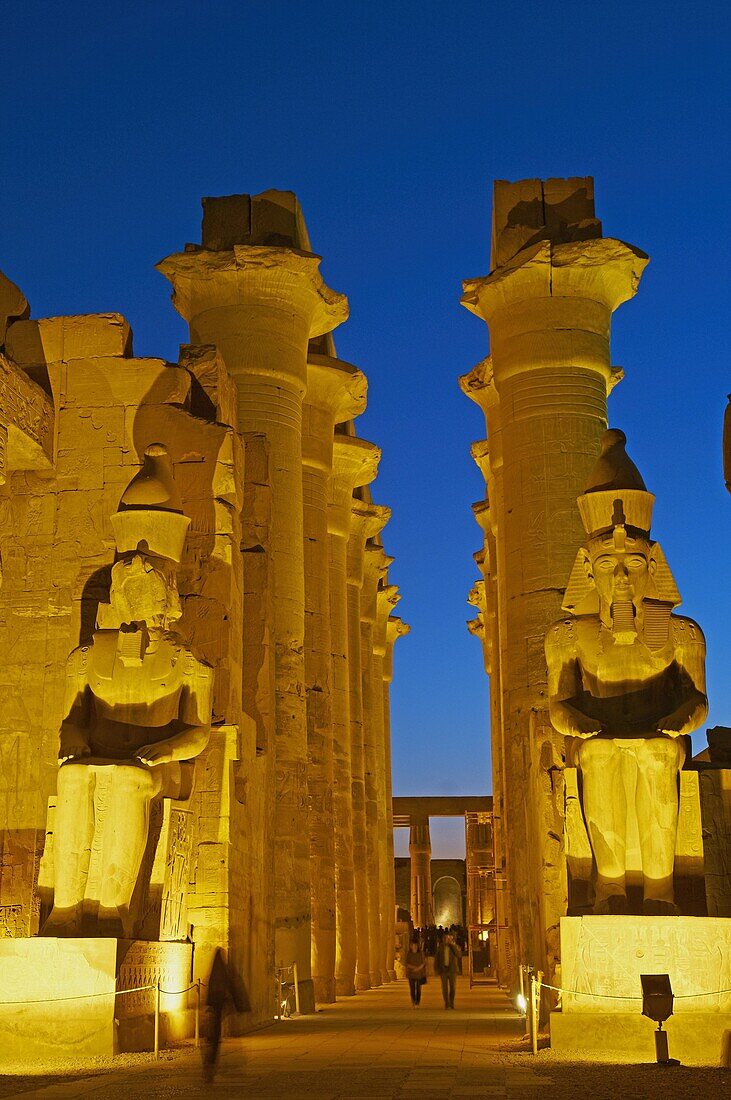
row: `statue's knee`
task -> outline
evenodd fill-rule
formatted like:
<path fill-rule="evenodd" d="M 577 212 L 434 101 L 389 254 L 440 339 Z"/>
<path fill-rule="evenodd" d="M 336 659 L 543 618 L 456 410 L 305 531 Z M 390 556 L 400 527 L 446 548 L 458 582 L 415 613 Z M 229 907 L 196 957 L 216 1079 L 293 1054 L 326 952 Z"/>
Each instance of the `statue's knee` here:
<path fill-rule="evenodd" d="M 128 797 L 143 796 L 150 796 L 155 792 L 156 782 L 151 772 L 146 769 L 134 766 L 121 765 L 114 771 L 113 782 L 115 792 L 122 796 Z"/>
<path fill-rule="evenodd" d="M 665 738 L 652 738 L 640 743 L 637 748 L 636 754 L 639 767 L 646 772 L 654 774 L 661 774 L 668 771 L 677 771 L 683 764 L 685 753 L 684 746 L 677 739 Z"/>
<path fill-rule="evenodd" d="M 68 763 L 61 766 L 59 770 L 57 783 L 59 795 L 81 795 L 89 790 L 92 779 L 92 775 L 88 766 L 76 763 Z"/>
<path fill-rule="evenodd" d="M 578 759 L 579 765 L 583 771 L 607 766 L 617 754 L 618 750 L 611 740 L 595 738 L 591 738 L 582 742 L 578 752 Z"/>

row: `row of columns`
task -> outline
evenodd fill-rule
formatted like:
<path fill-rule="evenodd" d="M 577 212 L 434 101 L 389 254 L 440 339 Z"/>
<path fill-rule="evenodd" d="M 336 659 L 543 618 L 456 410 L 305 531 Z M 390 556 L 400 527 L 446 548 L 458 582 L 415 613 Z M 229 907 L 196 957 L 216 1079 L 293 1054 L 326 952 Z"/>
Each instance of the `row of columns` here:
<path fill-rule="evenodd" d="M 387 582 L 388 559 L 376 538 L 390 516 L 390 510 L 353 496 L 375 478 L 381 451 L 346 428 L 365 408 L 367 385 L 364 373 L 336 358 L 329 333 L 349 315 L 346 298 L 326 287 L 319 273 L 320 258 L 311 253 L 298 203 L 289 193 L 267 192 L 260 196 L 204 201 L 203 244 L 167 258 L 158 267 L 174 285 L 174 305 L 189 324 L 192 344 L 215 344 L 237 388 L 239 430 L 256 460 L 246 470 L 245 500 L 256 500 L 264 467 L 268 491 L 267 549 L 271 562 L 270 621 L 263 626 L 274 639 L 274 734 L 266 750 L 273 753 L 274 966 L 298 965 L 302 1011 L 387 980 L 393 973 L 393 930 L 395 891 L 389 833 L 391 796 L 388 697 L 393 643 L 407 629 L 389 617 L 398 595 Z"/>

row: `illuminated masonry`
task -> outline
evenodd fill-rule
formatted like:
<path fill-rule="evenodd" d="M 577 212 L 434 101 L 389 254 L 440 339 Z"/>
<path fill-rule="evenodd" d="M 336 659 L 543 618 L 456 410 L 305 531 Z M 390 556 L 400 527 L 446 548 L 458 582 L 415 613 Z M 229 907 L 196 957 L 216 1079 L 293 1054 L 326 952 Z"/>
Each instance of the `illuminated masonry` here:
<path fill-rule="evenodd" d="M 0 664 L 4 701 L 0 730 L 0 927 L 18 979 L 42 949 L 47 960 L 66 958 L 80 932 L 88 947 L 78 974 L 99 974 L 100 989 L 145 978 L 205 978 L 214 949 L 223 944 L 247 988 L 252 1012 L 236 1026 L 255 1025 L 273 1017 L 274 967 L 298 964 L 302 1010 L 389 978 L 393 963 L 393 863 L 389 861 L 390 761 L 387 684 L 390 677 L 388 613 L 395 599 L 378 533 L 389 511 L 372 504 L 366 486 L 376 476 L 379 449 L 355 436 L 351 423 L 366 407 L 366 380 L 361 371 L 337 358 L 330 332 L 347 317 L 347 300 L 324 285 L 295 196 L 274 191 L 204 200 L 203 241 L 163 260 L 158 268 L 173 283 L 175 307 L 191 324 L 178 364 L 133 356 L 130 327 L 118 313 L 30 320 L 27 302 L 11 281 L 0 278 Z M 107 1050 L 107 1026 L 86 1036 Z M 157 665 L 170 656 L 163 691 Z M 49 977 L 49 998 L 56 995 L 60 971 Z M 115 963 L 103 944 L 117 942 Z"/>

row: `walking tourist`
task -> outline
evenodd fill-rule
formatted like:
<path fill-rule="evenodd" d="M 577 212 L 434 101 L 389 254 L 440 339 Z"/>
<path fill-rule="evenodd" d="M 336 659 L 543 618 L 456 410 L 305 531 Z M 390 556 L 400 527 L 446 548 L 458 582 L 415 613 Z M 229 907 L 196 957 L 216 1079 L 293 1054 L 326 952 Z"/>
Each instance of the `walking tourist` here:
<path fill-rule="evenodd" d="M 209 1083 L 213 1082 L 215 1074 L 222 1029 L 223 1013 L 229 1006 L 233 1006 L 238 1013 L 249 1010 L 248 1000 L 243 989 L 239 986 L 227 963 L 222 949 L 217 947 L 208 980 L 207 995 L 207 1005 L 209 1013 L 208 1044 L 204 1058 L 204 1080 Z"/>
<path fill-rule="evenodd" d="M 426 969 L 426 959 L 418 938 L 414 936 L 410 943 L 409 950 L 404 961 L 405 969 L 409 982 L 412 1004 L 414 1008 L 419 1006 L 421 998 L 421 987 L 427 982 Z"/>
<path fill-rule="evenodd" d="M 437 949 L 435 957 L 435 971 L 440 976 L 445 1009 L 454 1008 L 456 988 L 456 980 L 459 967 L 460 955 L 451 932 L 447 931 Z"/>

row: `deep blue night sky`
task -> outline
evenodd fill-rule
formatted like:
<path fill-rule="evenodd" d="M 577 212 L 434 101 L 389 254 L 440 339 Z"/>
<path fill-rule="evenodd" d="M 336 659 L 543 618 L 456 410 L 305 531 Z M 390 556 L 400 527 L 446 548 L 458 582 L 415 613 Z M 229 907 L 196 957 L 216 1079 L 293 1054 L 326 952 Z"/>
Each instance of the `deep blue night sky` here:
<path fill-rule="evenodd" d="M 614 315 L 613 359 L 627 374 L 610 399 L 610 421 L 628 432 L 628 449 L 657 498 L 654 527 L 684 597 L 683 609 L 703 625 L 709 645 L 710 724 L 731 724 L 729 665 L 731 499 L 724 489 L 720 450 L 723 412 L 731 381 L 728 359 L 729 121 L 729 4 L 658 2 L 430 2 L 363 0 L 121 3 L 110 18 L 96 2 L 24 2 L 3 11 L 1 268 L 27 293 L 34 316 L 118 310 L 133 323 L 136 353 L 175 358 L 186 329 L 168 303 L 169 285 L 152 269 L 155 261 L 199 236 L 200 196 L 283 188 L 297 191 L 327 282 L 349 295 L 352 319 L 335 334 L 339 354 L 367 371 L 371 402 L 357 429 L 385 449 L 373 499 L 393 506 L 394 516 L 384 535 L 412 634 L 399 643 L 393 697 L 395 793 L 476 793 L 490 788 L 486 687 L 478 643 L 466 633 L 466 594 L 477 575 L 471 555 L 481 541 L 469 505 L 484 493 L 468 444 L 484 435 L 484 422 L 455 381 L 488 351 L 485 326 L 458 306 L 461 279 L 488 272 L 491 179 L 592 174 L 605 233 L 638 245 L 652 256 L 638 296 Z"/>

